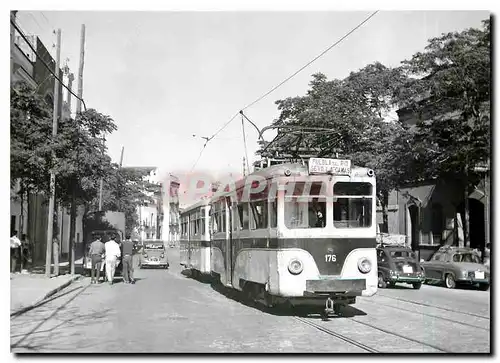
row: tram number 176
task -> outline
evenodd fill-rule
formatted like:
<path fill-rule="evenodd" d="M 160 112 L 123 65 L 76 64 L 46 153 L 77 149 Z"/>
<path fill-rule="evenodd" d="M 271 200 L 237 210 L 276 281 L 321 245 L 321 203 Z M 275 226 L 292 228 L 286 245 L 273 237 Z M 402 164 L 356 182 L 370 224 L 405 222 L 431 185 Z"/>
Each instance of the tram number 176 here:
<path fill-rule="evenodd" d="M 336 262 L 336 255 L 334 254 L 325 254 L 325 262 Z"/>

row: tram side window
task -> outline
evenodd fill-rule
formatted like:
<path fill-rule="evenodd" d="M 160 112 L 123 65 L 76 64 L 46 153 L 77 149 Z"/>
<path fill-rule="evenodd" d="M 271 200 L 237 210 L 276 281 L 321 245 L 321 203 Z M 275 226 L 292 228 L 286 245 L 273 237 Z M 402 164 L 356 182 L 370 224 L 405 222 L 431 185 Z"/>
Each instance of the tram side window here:
<path fill-rule="evenodd" d="M 306 183 L 295 183 L 295 189 L 292 195 L 285 196 L 285 206 L 284 210 L 285 214 L 285 226 L 290 229 L 305 228 L 323 228 L 326 224 L 326 200 L 321 195 L 321 183 L 312 183 L 308 194 L 307 192 Z"/>
<path fill-rule="evenodd" d="M 240 225 L 240 228 L 244 230 L 248 230 L 249 228 L 249 218 L 248 207 L 248 203 L 240 203 L 242 204 L 238 204 L 238 209 Z"/>
<path fill-rule="evenodd" d="M 218 231 L 218 212 L 216 206 L 215 209 L 212 209 L 211 214 L 211 229 L 212 233 L 217 233 Z"/>
<path fill-rule="evenodd" d="M 233 208 L 231 210 L 232 214 L 233 230 L 234 231 L 240 230 L 239 229 L 240 223 L 239 219 L 238 210 L 237 204 L 233 204 Z"/>
<path fill-rule="evenodd" d="M 333 220 L 335 228 L 364 228 L 371 227 L 372 223 L 372 207 L 373 199 L 372 192 L 373 188 L 370 183 L 358 182 L 337 182 L 334 186 Z"/>
<path fill-rule="evenodd" d="M 269 211 L 270 227 L 272 228 L 276 228 L 277 226 L 277 201 L 275 200 L 269 203 Z"/>
<path fill-rule="evenodd" d="M 267 200 L 263 200 L 261 201 L 256 201 L 250 202 L 251 209 L 253 217 L 252 229 L 266 229 L 267 227 L 268 214 L 267 207 Z"/>
<path fill-rule="evenodd" d="M 221 208 L 220 219 L 221 231 L 224 232 L 226 231 L 226 205 L 225 201 L 222 201 L 221 204 L 222 207 Z"/>

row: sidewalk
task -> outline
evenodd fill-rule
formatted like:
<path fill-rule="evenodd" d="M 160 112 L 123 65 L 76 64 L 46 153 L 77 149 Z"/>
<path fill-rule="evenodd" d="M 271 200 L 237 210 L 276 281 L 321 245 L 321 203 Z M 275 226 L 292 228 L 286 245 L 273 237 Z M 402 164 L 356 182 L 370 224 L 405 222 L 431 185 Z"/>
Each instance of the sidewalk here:
<path fill-rule="evenodd" d="M 19 313 L 28 310 L 42 301 L 47 298 L 68 286 L 74 281 L 80 278 L 80 275 L 69 275 L 69 274 L 48 278 L 41 274 L 27 273 L 18 273 L 14 274 L 11 274 L 11 315 Z"/>

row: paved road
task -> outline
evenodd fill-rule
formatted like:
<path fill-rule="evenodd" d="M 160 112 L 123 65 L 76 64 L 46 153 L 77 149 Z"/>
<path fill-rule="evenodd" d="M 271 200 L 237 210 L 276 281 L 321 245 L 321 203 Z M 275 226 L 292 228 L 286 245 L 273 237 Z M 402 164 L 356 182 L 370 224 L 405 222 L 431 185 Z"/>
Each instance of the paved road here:
<path fill-rule="evenodd" d="M 376 297 L 359 299 L 354 308 L 345 308 L 344 316 L 324 322 L 317 316 L 300 317 L 270 311 L 239 302 L 237 298 L 216 290 L 210 284 L 191 279 L 181 274 L 177 252 L 172 252 L 171 270 L 136 270 L 137 283 L 133 285 L 118 283 L 114 285 L 90 285 L 88 277 L 71 286 L 43 305 L 11 320 L 11 348 L 14 352 L 267 352 L 489 352 L 490 346 L 489 315 L 489 292 L 470 290 L 448 290 L 442 287 L 424 286 L 419 291 L 404 287 L 380 290 Z"/>

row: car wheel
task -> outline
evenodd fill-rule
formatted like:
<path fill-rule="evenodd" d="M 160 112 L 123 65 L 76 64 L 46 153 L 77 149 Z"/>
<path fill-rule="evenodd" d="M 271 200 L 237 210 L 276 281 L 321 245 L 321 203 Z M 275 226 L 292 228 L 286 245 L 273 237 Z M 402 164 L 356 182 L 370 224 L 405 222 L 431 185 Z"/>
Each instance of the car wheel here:
<path fill-rule="evenodd" d="M 445 286 L 450 289 L 454 289 L 456 286 L 456 282 L 453 275 L 451 274 L 446 274 L 445 279 Z"/>
<path fill-rule="evenodd" d="M 386 282 L 384 281 L 383 274 L 379 273 L 378 276 L 378 287 L 381 288 L 386 288 L 387 286 Z"/>
<path fill-rule="evenodd" d="M 483 291 L 487 291 L 489 289 L 490 285 L 491 284 L 485 283 L 480 283 L 479 285 L 479 289 Z"/>
<path fill-rule="evenodd" d="M 414 289 L 418 289 L 417 290 L 421 288 L 422 284 L 422 282 L 417 282 L 419 283 L 414 283 L 412 284 Z"/>

